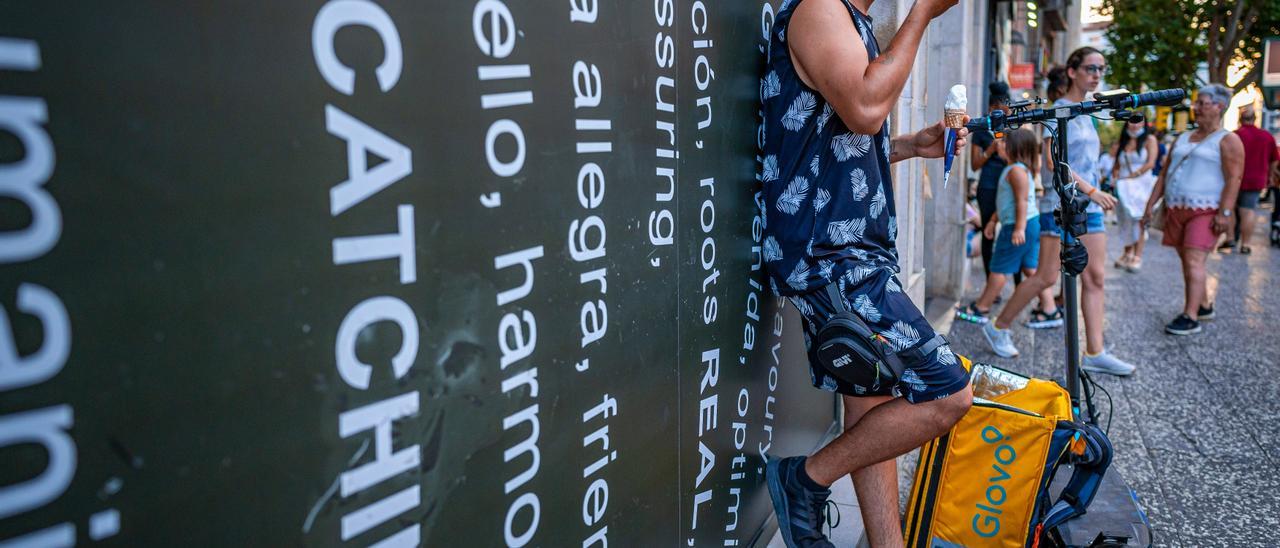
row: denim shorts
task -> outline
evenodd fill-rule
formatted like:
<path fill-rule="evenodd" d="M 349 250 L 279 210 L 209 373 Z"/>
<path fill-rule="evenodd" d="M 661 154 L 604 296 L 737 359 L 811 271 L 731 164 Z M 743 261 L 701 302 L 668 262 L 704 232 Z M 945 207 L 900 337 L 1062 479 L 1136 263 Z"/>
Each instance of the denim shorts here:
<path fill-rule="evenodd" d="M 1026 240 L 1021 246 L 1015 246 L 1012 241 L 1014 225 L 1002 225 L 995 242 L 990 268 L 991 272 L 1003 274 L 1014 274 L 1022 270 L 1032 270 L 1037 268 L 1039 249 L 1040 223 L 1034 219 L 1028 222 L 1024 232 Z"/>
<path fill-rule="evenodd" d="M 856 265 L 850 268 L 837 282 L 844 297 L 846 309 L 854 311 L 874 331 L 889 341 L 900 351 L 921 346 L 935 337 L 935 332 L 904 290 L 894 273 L 888 268 Z M 969 373 L 947 343 L 943 344 L 918 363 L 905 363 L 906 369 L 899 382 L 876 393 L 860 392 L 853 385 L 842 380 L 814 360 L 810 360 L 811 381 L 815 387 L 851 396 L 901 396 L 911 403 L 921 403 L 944 398 L 962 390 L 969 382 Z M 825 288 L 789 298 L 803 316 L 806 349 L 810 348 L 817 332 L 836 311 Z"/>
<path fill-rule="evenodd" d="M 1258 209 L 1261 190 L 1241 190 L 1238 195 L 1237 206 L 1238 208 L 1251 209 Z"/>
<path fill-rule="evenodd" d="M 1053 212 L 1041 212 L 1039 216 L 1040 222 L 1040 236 L 1046 237 L 1056 234 L 1061 238 L 1061 230 L 1054 217 Z M 1104 214 L 1100 212 L 1087 212 L 1086 230 L 1086 234 L 1103 233 L 1106 231 L 1104 220 Z"/>

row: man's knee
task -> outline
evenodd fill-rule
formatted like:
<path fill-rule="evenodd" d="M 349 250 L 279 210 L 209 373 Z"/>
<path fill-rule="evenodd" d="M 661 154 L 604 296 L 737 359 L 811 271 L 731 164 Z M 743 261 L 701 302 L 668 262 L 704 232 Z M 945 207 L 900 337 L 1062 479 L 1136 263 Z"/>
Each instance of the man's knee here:
<path fill-rule="evenodd" d="M 942 399 L 935 402 L 938 406 L 937 410 L 939 421 L 944 428 L 949 428 L 961 419 L 968 411 L 972 405 L 973 397 L 971 384 L 967 384 L 963 389 Z"/>

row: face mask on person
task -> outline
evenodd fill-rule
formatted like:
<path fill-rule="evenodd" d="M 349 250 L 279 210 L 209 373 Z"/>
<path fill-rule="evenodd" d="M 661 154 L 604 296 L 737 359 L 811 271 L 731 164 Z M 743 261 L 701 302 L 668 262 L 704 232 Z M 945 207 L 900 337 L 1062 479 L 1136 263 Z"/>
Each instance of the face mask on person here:
<path fill-rule="evenodd" d="M 1137 138 L 1144 132 L 1140 129 L 1136 129 L 1138 130 L 1126 128 L 1127 134 L 1132 138 Z"/>

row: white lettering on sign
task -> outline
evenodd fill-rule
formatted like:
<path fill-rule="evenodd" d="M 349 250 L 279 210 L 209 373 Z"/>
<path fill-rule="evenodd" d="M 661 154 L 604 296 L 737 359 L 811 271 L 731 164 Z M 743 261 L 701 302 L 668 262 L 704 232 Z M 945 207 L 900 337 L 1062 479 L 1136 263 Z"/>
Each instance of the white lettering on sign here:
<path fill-rule="evenodd" d="M 51 379 L 61 371 L 69 356 L 71 343 L 70 323 L 66 308 L 56 294 L 44 287 L 35 284 L 23 283 L 17 289 L 17 309 L 40 319 L 43 342 L 36 351 L 25 357 L 19 354 L 8 317 L 3 308 L 0 308 L 0 391 L 11 390 L 35 385 Z"/>
<path fill-rule="evenodd" d="M 40 474 L 21 483 L 0 488 L 0 519 L 11 517 L 43 506 L 57 499 L 68 487 L 76 471 L 76 445 L 68 433 L 74 423 L 71 406 L 65 404 L 37 410 L 10 414 L 0 418 L 0 447 L 10 447 L 25 443 L 31 443 L 41 446 L 49 460 Z"/>
<path fill-rule="evenodd" d="M 332 0 L 323 6 L 316 16 L 312 31 L 312 46 L 314 58 L 321 74 L 332 88 L 348 96 L 355 95 L 355 71 L 341 62 L 334 49 L 334 37 L 341 28 L 353 26 L 363 26 L 374 30 L 380 38 L 385 57 L 375 71 L 381 91 L 386 92 L 396 85 L 401 75 L 403 64 L 402 48 L 398 31 L 390 16 L 379 5 L 367 0 Z"/>
<path fill-rule="evenodd" d="M 608 248 L 608 228 L 603 211 L 608 194 L 608 175 L 616 164 L 613 153 L 614 121 L 606 117 L 612 106 L 618 87 L 609 70 L 617 64 L 599 64 L 593 59 L 575 59 L 569 71 L 569 89 L 572 93 L 574 148 L 580 160 L 572 186 L 581 210 L 574 213 L 568 224 L 567 243 L 570 258 L 575 264 L 579 286 L 578 344 L 583 354 L 570 360 L 576 362 L 574 369 L 579 374 L 610 376 L 610 365 L 626 363 L 613 353 L 600 355 L 593 366 L 591 354 L 597 353 L 610 328 Z M 608 548 L 609 542 L 608 513 L 611 489 L 609 464 L 619 459 L 619 452 L 611 437 L 610 424 L 619 411 L 618 399 L 606 392 L 599 397 L 599 402 L 582 413 L 582 448 L 583 452 L 581 513 L 583 529 L 580 545 L 584 548 Z M 601 32 L 594 26 L 603 15 L 597 0 L 572 0 L 569 10 L 572 31 Z"/>
<path fill-rule="evenodd" d="M 514 53 L 518 38 L 521 34 L 516 27 L 515 17 L 506 3 L 500 0 L 478 0 L 473 8 L 472 21 L 473 37 L 478 48 L 486 56 L 495 60 L 505 59 Z M 491 172 L 500 178 L 515 178 L 522 172 L 527 156 L 527 143 L 521 123 L 511 118 L 498 118 L 491 122 L 486 132 L 484 147 L 486 161 Z M 480 96 L 481 109 L 486 111 L 517 108 L 534 104 L 534 93 L 528 89 L 511 90 L 511 81 L 528 80 L 532 74 L 529 64 L 496 64 L 477 66 L 478 81 L 485 83 L 486 92 Z M 480 194 L 480 203 L 488 209 L 502 206 L 502 194 L 499 189 Z M 501 90 L 488 91 L 491 86 Z M 521 82 L 524 87 L 530 84 Z"/>
<path fill-rule="evenodd" d="M 735 454 L 730 460 L 729 502 L 725 510 L 728 517 L 726 525 L 723 546 L 739 546 L 746 540 L 739 531 L 742 490 L 754 487 L 746 471 L 748 460 L 746 447 L 750 428 L 748 418 L 752 393 L 744 386 L 738 390 L 735 407 L 736 415 L 731 424 Z M 742 338 L 738 359 L 739 366 L 746 367 L 757 346 L 758 336 L 757 330 L 762 318 L 761 310 L 763 287 L 761 244 L 765 220 L 762 209 L 757 208 L 752 220 L 750 256 L 752 267 L 746 278 L 749 287 L 746 294 Z M 769 408 L 775 400 L 774 394 L 778 379 L 778 344 L 774 344 L 772 353 L 774 361 L 768 369 L 765 418 L 762 428 L 767 441 L 758 445 L 762 456 L 772 440 L 772 413 Z M 759 52 L 766 53 L 774 14 L 772 4 L 762 1 Z M 761 191 L 758 186 L 753 200 L 758 204 L 762 203 Z M 711 40 L 695 44 L 695 50 L 703 45 L 711 47 Z M 779 313 L 774 321 L 779 328 L 782 317 Z M 763 468 L 757 467 L 757 477 L 763 476 Z M 757 111 L 758 120 L 763 120 L 763 113 Z M 709 123 L 711 111 L 708 104 L 707 113 Z M 757 155 L 757 164 L 762 161 Z"/>
<path fill-rule="evenodd" d="M 524 396 L 534 402 L 503 418 L 501 431 L 528 431 L 524 437 L 503 451 L 503 463 L 512 463 L 517 460 L 528 463 L 523 469 L 516 467 L 517 472 L 504 483 L 503 495 L 508 496 L 527 487 L 537 476 L 541 462 L 541 452 L 538 445 L 541 429 L 537 399 L 539 392 L 536 366 L 523 367 L 537 347 L 537 324 L 535 315 L 531 309 L 510 309 L 501 316 L 497 332 L 498 344 L 501 351 L 500 368 L 506 375 L 501 384 L 502 392 L 511 397 L 520 397 L 518 388 L 525 387 Z M 503 537 L 508 547 L 518 547 L 528 545 L 537 533 L 541 514 L 541 502 L 537 492 L 526 489 L 508 503 L 503 526 Z M 495 272 L 516 270 L 518 283 L 513 287 L 498 292 L 494 299 L 499 307 L 518 304 L 533 292 L 535 281 L 534 260 L 542 258 L 544 251 L 541 245 L 494 257 Z M 504 274 L 505 279 L 511 280 L 511 274 Z"/>
<path fill-rule="evenodd" d="M 53 173 L 54 153 L 51 139 L 43 126 L 48 120 L 47 108 L 44 100 L 39 98 L 0 96 L 0 130 L 15 136 L 21 144 L 25 155 L 16 162 L 0 164 L 0 196 L 15 199 L 27 207 L 31 214 L 31 222 L 26 228 L 0 232 L 0 263 L 12 263 L 33 260 L 47 253 L 59 240 L 62 226 L 61 213 L 56 201 L 42 186 Z"/>
<path fill-rule="evenodd" d="M 599 457 L 585 466 L 582 471 L 582 479 L 591 481 L 584 491 L 582 502 L 582 514 L 583 524 L 591 531 L 581 544 L 583 548 L 598 544 L 603 547 L 607 547 L 608 526 L 600 526 L 593 531 L 589 529 L 596 526 L 604 519 L 609 499 L 609 483 L 603 472 L 606 466 L 618 458 L 618 451 L 611 448 L 608 419 L 618 414 L 618 401 L 606 393 L 600 403 L 583 413 L 582 420 L 584 425 L 597 420 L 605 424 L 583 436 L 582 445 L 583 450 L 594 449 Z"/>
<path fill-rule="evenodd" d="M 343 266 L 392 259 L 397 261 L 400 285 L 416 283 L 415 226 L 414 205 L 398 204 L 392 211 L 374 198 L 413 173 L 412 151 L 397 140 L 330 103 L 323 108 L 327 133 L 345 143 L 346 178 L 329 189 L 330 215 L 333 219 L 354 210 L 393 212 L 394 233 L 332 237 L 332 265 Z M 420 402 L 417 390 L 340 412 L 337 431 L 342 440 L 371 435 L 374 449 L 373 460 L 343 471 L 338 478 L 343 499 L 361 494 L 361 508 L 345 508 L 339 525 L 342 542 L 363 536 L 375 527 L 421 507 L 422 493 L 415 474 L 421 460 L 421 447 L 416 444 L 398 450 L 393 447 L 393 425 L 399 421 L 413 422 L 418 418 Z M 374 72 L 381 92 L 392 91 L 404 69 L 400 35 L 391 15 L 370 0 L 330 0 L 317 12 L 312 25 L 312 48 L 317 68 L 332 89 L 347 96 L 355 96 L 355 70 L 340 62 L 333 38 L 345 27 L 365 27 L 373 30 L 381 41 L 384 58 Z M 395 380 L 404 377 L 417 361 L 421 327 L 416 312 L 402 299 L 392 295 L 376 295 L 354 305 L 342 320 L 334 339 L 334 364 L 339 375 L 351 389 L 379 393 L 373 384 L 373 366 L 358 358 L 358 344 L 376 344 L 382 331 L 374 328 L 375 324 L 392 321 L 399 329 L 400 347 L 391 359 L 390 371 Z M 413 523 L 381 539 L 365 541 L 376 546 L 414 546 L 420 540 L 420 525 L 412 518 Z M 367 159 L 370 154 L 384 160 L 370 170 Z M 380 493 L 372 499 L 366 492 L 376 488 Z M 392 290 L 395 286 L 373 289 L 379 293 Z M 386 483 L 412 483 L 407 487 Z"/>
<path fill-rule="evenodd" d="M 372 366 L 360 361 L 356 354 L 357 337 L 363 330 L 378 322 L 391 321 L 398 325 L 402 334 L 402 342 L 399 350 L 391 360 L 395 378 L 403 377 L 416 360 L 419 341 L 418 323 L 413 311 L 404 301 L 394 297 L 382 296 L 369 299 L 358 304 L 347 314 L 339 328 L 336 345 L 336 358 L 337 368 L 344 381 L 353 388 L 364 390 L 369 388 Z"/>
<path fill-rule="evenodd" d="M 655 247 L 650 254 L 650 266 L 661 267 L 663 256 L 657 254 L 658 248 L 674 245 L 675 219 L 670 206 L 675 196 L 677 162 L 679 155 L 676 149 L 676 89 L 675 54 L 673 32 L 675 9 L 673 0 L 654 0 L 654 16 L 658 28 L 654 40 L 654 60 L 658 70 L 654 88 L 655 128 L 663 138 L 660 146 L 655 149 L 655 174 L 657 182 L 654 209 L 648 214 L 647 229 L 650 244 Z"/>
<path fill-rule="evenodd" d="M 38 261 L 57 246 L 62 233 L 63 219 L 57 200 L 44 187 L 56 170 L 54 141 L 45 126 L 51 118 L 44 98 L 7 95 L 0 89 L 0 132 L 10 135 L 21 146 L 22 156 L 0 164 L 0 197 L 17 201 L 30 212 L 30 223 L 25 227 L 0 231 L 0 265 Z M 62 402 L 32 409 L 8 410 L 0 416 L 0 453 L 21 445 L 38 445 L 46 455 L 41 467 L 12 483 L 0 485 L 0 520 L 23 515 L 28 524 L 38 519 L 29 515 L 62 499 L 76 475 L 80 450 L 73 435 L 75 426 L 73 406 Z M 55 380 L 69 362 L 72 346 L 72 323 L 66 307 L 54 289 L 25 279 L 17 285 L 15 313 L 33 316 L 39 323 L 39 344 L 21 343 L 26 350 L 35 349 L 23 355 L 9 310 L 0 305 L 0 393 L 33 389 Z M 23 532 L 5 533 L 10 538 L 0 538 L 0 545 L 8 547 L 67 547 L 76 545 L 76 524 L 70 520 Z M 37 73 L 43 66 L 39 44 L 34 40 L 0 37 L 0 71 Z M 119 530 L 119 513 L 112 507 L 90 515 L 90 538 L 97 540 L 115 536 Z M 4 82 L 15 81 L 22 77 L 5 76 Z M 114 522 L 105 521 L 99 516 L 115 516 Z"/>
<path fill-rule="evenodd" d="M 701 350 L 700 361 L 702 374 L 699 386 L 700 400 L 696 411 L 698 472 L 694 484 L 687 543 L 691 545 L 698 534 L 700 516 L 712 511 L 713 505 L 730 504 L 716 500 L 716 481 L 708 481 L 721 463 L 714 441 L 719 427 L 720 408 L 721 348 L 716 346 Z M 692 105 L 684 104 L 681 108 L 691 108 L 701 117 L 693 133 L 694 154 L 714 158 L 719 154 L 712 151 L 713 123 L 711 85 L 715 77 L 711 59 L 714 54 L 714 41 L 709 38 L 714 16 L 703 0 L 695 0 L 690 4 L 687 21 L 692 32 L 688 44 L 694 58 L 688 69 L 696 90 Z M 697 264 L 702 268 L 702 276 L 695 279 L 697 292 L 702 297 L 694 302 L 693 316 L 714 333 L 719 320 L 722 287 L 719 283 L 721 272 L 718 265 L 719 247 L 715 232 L 717 212 L 717 182 L 715 177 L 696 175 L 701 196 L 697 215 L 698 229 Z M 720 165 L 715 160 L 689 163 L 713 171 Z"/>
<path fill-rule="evenodd" d="M 574 128 L 579 138 L 575 147 L 578 154 L 586 157 L 577 174 L 575 187 L 580 206 L 590 214 L 571 220 L 568 227 L 567 244 L 572 260 L 589 268 L 579 276 L 580 285 L 594 290 L 596 297 L 588 297 L 581 305 L 579 319 L 580 347 L 584 349 L 603 338 L 608 330 L 607 282 L 606 253 L 607 227 L 602 217 L 594 213 L 603 204 L 607 186 L 605 174 L 600 165 L 609 161 L 612 151 L 612 143 L 607 132 L 612 131 L 612 121 L 608 119 L 588 118 L 574 118 Z M 603 97 L 603 83 L 600 70 L 596 65 L 579 60 L 574 63 L 571 76 L 575 110 L 600 107 Z"/>
<path fill-rule="evenodd" d="M 326 129 L 333 135 L 347 142 L 348 179 L 330 189 L 331 215 L 336 216 L 410 174 L 412 170 L 411 153 L 408 148 L 334 106 L 326 105 Z M 367 156 L 370 152 L 386 160 L 371 171 L 367 169 Z"/>

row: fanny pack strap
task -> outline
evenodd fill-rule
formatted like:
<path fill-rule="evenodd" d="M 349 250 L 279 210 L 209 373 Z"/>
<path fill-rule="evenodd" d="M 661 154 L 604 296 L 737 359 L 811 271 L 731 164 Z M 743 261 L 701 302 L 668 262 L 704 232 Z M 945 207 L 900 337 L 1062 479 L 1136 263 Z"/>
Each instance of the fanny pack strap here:
<path fill-rule="evenodd" d="M 898 355 L 906 357 L 910 359 L 914 362 L 920 362 L 927 358 L 928 355 L 947 343 L 946 339 L 940 334 L 935 334 L 935 336 L 923 344 L 916 347 L 899 352 Z"/>
<path fill-rule="evenodd" d="M 845 304 L 843 296 L 837 287 L 837 283 L 831 283 L 825 287 L 828 296 L 831 301 L 833 306 L 838 313 L 850 312 Z"/>

